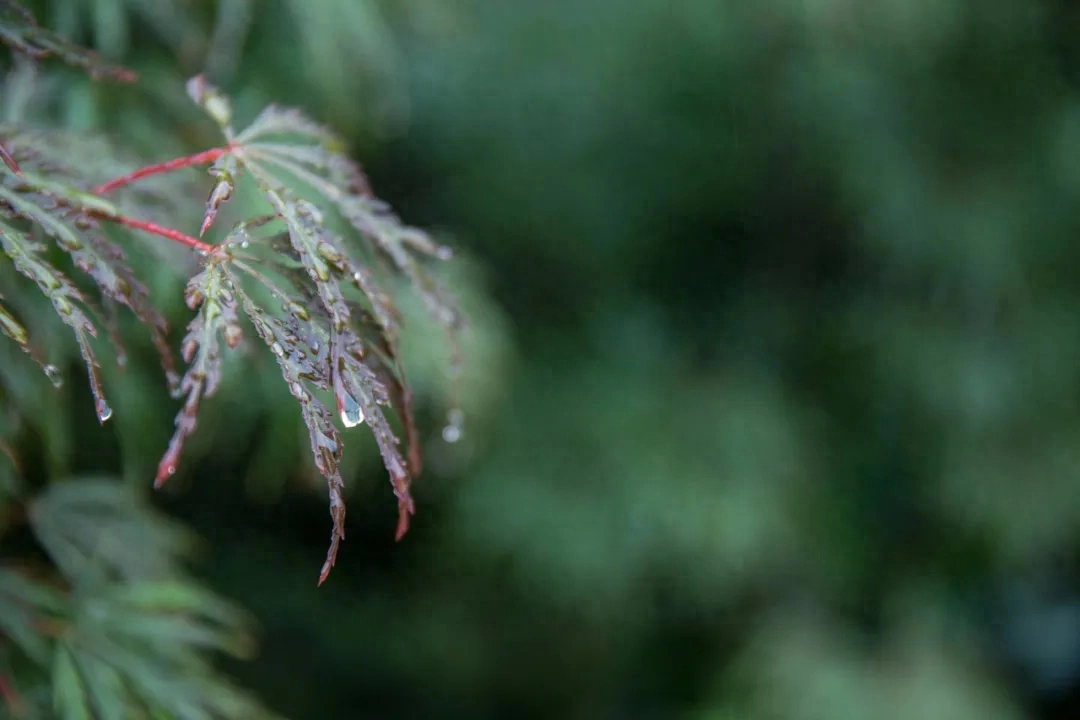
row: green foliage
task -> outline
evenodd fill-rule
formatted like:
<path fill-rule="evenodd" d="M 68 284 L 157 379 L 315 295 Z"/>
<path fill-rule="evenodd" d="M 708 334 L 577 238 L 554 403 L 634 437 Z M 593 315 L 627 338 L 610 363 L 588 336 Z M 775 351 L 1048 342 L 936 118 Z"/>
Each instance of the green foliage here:
<path fill-rule="evenodd" d="M 120 174 L 126 154 L 91 134 L 70 134 L 16 124 L 0 127 L 0 156 L 9 170 L 0 179 L 0 248 L 11 263 L 0 270 L 15 301 L 0 295 L 0 330 L 60 388 L 63 374 L 53 342 L 44 342 L 35 304 L 9 271 L 29 281 L 70 331 L 85 368 L 99 423 L 113 417 L 98 340 L 107 337 L 119 368 L 127 365 L 127 332 L 118 308 L 123 305 L 149 336 L 173 396 L 184 399 L 154 483 L 158 487 L 174 474 L 203 400 L 222 385 L 224 349 L 248 351 L 245 335 L 250 327 L 275 358 L 309 434 L 314 465 L 327 481 L 333 527 L 320 585 L 334 564 L 345 526 L 342 436 L 323 398 L 332 398 L 345 429 L 368 423 L 399 504 L 397 537 L 404 535 L 415 509 L 409 486 L 420 469 L 420 446 L 399 341 L 401 315 L 384 284 L 410 283 L 451 344 L 454 366 L 462 314 L 426 266 L 428 259 L 448 260 L 451 251 L 401 221 L 373 195 L 359 166 L 346 155 L 343 141 L 296 110 L 267 106 L 243 132 L 233 131 L 231 103 L 199 75 L 188 83 L 188 95 L 218 124 L 226 145 L 198 154 Z M 187 579 L 182 563 L 191 539 L 115 482 L 53 474 L 42 490 L 25 481 L 19 453 L 6 443 L 34 413 L 18 369 L 0 369 L 0 537 L 6 542 L 26 524 L 48 560 L 0 568 L 0 716 L 83 718 L 259 718 L 269 714 L 213 668 L 214 653 L 246 658 L 251 653 L 250 623 L 236 608 Z M 175 367 L 165 315 L 114 231 L 126 227 L 173 241 L 196 255 L 182 259 L 157 251 L 179 273 L 191 272 L 183 297 L 194 316 L 180 345 L 186 369 L 181 376 Z M 224 205 L 248 182 L 263 202 L 258 212 L 240 218 L 216 245 L 142 218 L 165 210 L 182 215 L 184 184 L 157 182 L 166 173 L 208 162 L 213 181 L 199 235 L 210 231 Z M 13 3 L 1 2 L 0 40 L 30 58 L 57 57 L 97 78 L 132 80 L 134 75 L 38 26 L 31 14 Z M 406 441 L 404 453 L 392 423 L 396 414 Z"/>
<path fill-rule="evenodd" d="M 346 429 L 366 421 L 373 432 L 399 503 L 398 537 L 403 536 L 414 508 L 408 485 L 420 466 L 409 392 L 398 351 L 396 310 L 375 279 L 371 264 L 383 259 L 417 286 L 429 309 L 451 337 L 460 324 L 460 315 L 438 283 L 424 272 L 413 253 L 448 259 L 451 254 L 416 229 L 406 227 L 372 196 L 358 167 L 340 152 L 341 141 L 296 111 L 269 107 L 239 134 L 232 129 L 230 104 L 199 76 L 189 83 L 189 93 L 220 126 L 228 144 L 209 170 L 216 180 L 208 200 L 201 231 L 206 232 L 242 174 L 250 174 L 273 214 L 243 221 L 207 256 L 203 271 L 190 280 L 186 294 L 188 306 L 199 311 L 183 344 L 183 356 L 191 365 L 180 386 L 188 398 L 176 421 L 177 429 L 158 470 L 159 485 L 175 472 L 184 439 L 193 431 L 200 398 L 214 393 L 220 381 L 220 334 L 231 349 L 239 346 L 242 332 L 237 312 L 239 306 L 276 357 L 291 394 L 300 403 L 317 468 L 328 480 L 333 529 L 331 544 L 319 581 L 326 579 L 344 534 L 343 483 L 338 468 L 342 445 L 329 413 L 311 389 L 330 392 Z M 282 171 L 311 187 L 347 221 L 362 243 L 347 240 L 328 228 L 321 209 L 297 195 L 277 178 Z M 409 462 L 400 454 L 397 438 L 380 406 L 391 406 L 402 418 L 409 441 Z M 280 308 L 281 316 L 270 313 L 244 286 L 240 271 Z M 346 295 L 350 289 L 360 294 L 355 300 Z"/>
<path fill-rule="evenodd" d="M 86 182 L 75 185 L 79 180 L 74 169 L 57 166 L 20 142 L 17 134 L 9 140 L 22 170 L 19 174 L 6 176 L 0 191 L 0 245 L 18 271 L 33 281 L 50 301 L 61 319 L 72 329 L 88 371 L 99 420 L 104 423 L 113 413 L 106 401 L 97 370 L 99 366 L 89 339 L 98 335 L 98 325 L 108 322 L 107 316 L 97 309 L 102 304 L 120 304 L 128 307 L 149 330 L 171 381 L 176 375 L 165 335 L 167 328 L 164 318 L 151 304 L 146 289 L 126 263 L 123 251 L 101 233 L 98 218 L 118 216 L 120 211 L 115 205 L 90 193 Z M 69 255 L 75 266 L 92 279 L 101 294 L 100 303 L 91 299 L 45 257 L 46 246 L 35 238 L 34 234 L 48 238 Z M 30 356 L 34 356 L 27 334 L 7 312 L 13 330 L 10 334 Z M 58 370 L 46 365 L 46 373 L 56 377 Z"/>
<path fill-rule="evenodd" d="M 40 27 L 30 12 L 12 0 L 1 0 L 0 5 L 0 41 L 15 51 L 36 58 L 54 56 L 72 65 L 82 68 L 96 77 L 110 77 L 118 80 L 131 81 L 136 78 L 129 70 L 106 63 L 95 53 L 85 49 L 69 41 L 60 35 Z"/>
<path fill-rule="evenodd" d="M 4 682 L 8 716 L 75 718 L 271 718 L 254 700 L 219 676 L 208 659 L 210 651 L 247 658 L 252 647 L 249 619 L 235 606 L 186 579 L 179 563 L 192 547 L 190 535 L 154 512 L 116 482 L 95 478 L 73 478 L 56 482 L 26 505 L 28 524 L 62 578 L 58 581 L 42 566 L 0 569 L 0 632 L 10 641 L 0 652 L 0 676 Z"/>
<path fill-rule="evenodd" d="M 175 473 L 185 439 L 194 431 L 200 400 L 215 393 L 221 381 L 219 333 L 230 349 L 239 346 L 243 331 L 236 311 L 239 306 L 277 358 L 291 393 L 300 403 L 317 468 L 328 480 L 333 533 L 320 584 L 333 565 L 344 530 L 345 507 L 339 470 L 341 443 L 327 409 L 306 384 L 332 394 L 343 423 L 348 429 L 368 420 L 399 501 L 398 539 L 404 534 L 414 507 L 408 488 L 420 464 L 409 391 L 398 350 L 398 313 L 376 280 L 372 264 L 387 265 L 413 282 L 435 320 L 443 326 L 451 343 L 461 317 L 441 285 L 424 271 L 416 254 L 449 260 L 451 253 L 417 229 L 407 227 L 372 195 L 360 168 L 343 154 L 341 140 L 297 111 L 269 106 L 241 133 L 233 131 L 231 103 L 199 75 L 188 83 L 188 93 L 219 126 L 228 145 L 206 154 L 214 181 L 199 234 L 206 234 L 243 173 L 251 176 L 273 214 L 241 221 L 223 243 L 215 246 L 123 216 L 119 208 L 99 195 L 174 166 L 169 162 L 92 188 L 70 167 L 58 165 L 27 146 L 24 157 L 11 154 L 13 171 L 0 188 L 0 217 L 23 225 L 0 224 L 0 245 L 17 270 L 36 284 L 73 332 L 88 372 L 99 421 L 103 423 L 114 413 L 105 398 L 91 341 L 98 333 L 96 306 L 67 276 L 44 258 L 46 248 L 34 235 L 49 237 L 97 286 L 104 302 L 124 304 L 149 328 L 174 393 L 187 396 L 154 483 L 159 486 Z M 199 310 L 183 343 L 182 356 L 191 366 L 178 382 L 165 336 L 168 326 L 125 261 L 124 252 L 100 233 L 100 220 L 149 229 L 194 248 L 205 256 L 203 269 L 190 280 L 185 295 L 188 307 Z M 349 224 L 362 243 L 348 242 L 325 225 L 322 211 L 279 180 L 282 173 L 312 189 Z M 8 310 L 0 307 L 3 331 L 56 378 L 58 371 L 35 356 L 28 333 Z M 280 306 L 283 316 L 274 316 L 245 291 L 236 271 L 241 270 Z M 398 449 L 399 440 L 379 406 L 389 406 L 401 416 L 409 443 L 407 462 Z M 280 232 L 263 237 L 250 231 L 277 227 Z M 348 287 L 360 292 L 358 300 L 347 297 Z"/>
<path fill-rule="evenodd" d="M 1080 296 L 1077 290 L 1080 123 L 1075 3 L 992 0 L 722 1 L 288 0 L 154 3 L 186 14 L 199 28 L 169 36 L 141 10 L 147 0 L 39 0 L 37 16 L 140 72 L 136 88 L 93 82 L 55 65 L 35 78 L 30 100 L 4 100 L 5 120 L 26 127 L 106 132 L 140 155 L 97 177 L 97 159 L 73 162 L 99 185 L 146 162 L 214 147 L 219 131 L 184 94 L 184 79 L 199 72 L 229 92 L 238 131 L 272 101 L 296 106 L 345 133 L 378 188 L 407 217 L 470 249 L 440 273 L 470 317 L 460 395 L 470 423 L 455 445 L 439 441 L 440 407 L 452 390 L 442 340 L 402 273 L 371 269 L 404 317 L 399 338 L 429 481 L 411 485 L 418 509 L 408 542 L 395 546 L 377 445 L 362 428 L 342 433 L 333 395 L 305 380 L 348 446 L 338 465 L 349 507 L 349 537 L 329 582 L 317 591 L 310 576 L 325 549 L 325 480 L 311 464 L 311 439 L 277 358 L 259 335 L 286 331 L 251 321 L 235 294 L 243 341 L 232 351 L 219 333 L 221 382 L 184 445 L 181 474 L 155 498 L 211 539 L 206 581 L 253 610 L 263 628 L 260 656 L 236 671 L 272 705 L 298 718 L 402 717 L 943 718 L 1071 718 L 1076 715 L 1078 502 L 1076 458 Z M 98 428 L 83 381 L 58 394 L 15 342 L 0 342 L 5 398 L 0 437 L 25 478 L 103 470 L 144 486 L 168 441 L 173 413 L 148 334 L 125 309 L 118 318 L 129 361 L 121 374 L 104 343 L 95 346 L 114 419 Z M 171 324 L 176 349 L 191 318 L 181 292 L 202 259 L 177 244 L 132 238 L 102 222 Z M 144 178 L 109 195 L 125 214 L 194 233 L 215 180 L 190 169 Z M 0 293 L 45 360 L 76 377 L 78 346 L 51 303 L 2 260 Z M 273 214 L 250 171 L 222 166 L 236 180 L 205 241 L 223 243 L 236 221 Z M 278 178 L 322 212 L 326 229 L 350 241 L 355 230 L 316 189 L 284 172 Z M 289 315 L 259 279 L 230 267 L 251 303 L 284 324 Z M 281 219 L 249 230 L 252 256 L 277 242 L 299 259 Z M 301 294 L 277 268 L 241 257 L 288 299 Z M 188 207 L 166 208 L 135 197 L 156 184 Z M 36 483 L 14 479 L 7 452 L 0 452 L 0 493 Z M 45 254 L 79 286 L 85 277 L 54 249 Z M 346 298 L 374 312 L 361 290 L 341 282 Z M 309 274 L 297 259 L 293 270 L 311 293 Z M 32 554 L 4 536 L 9 556 Z M 7 87 L 33 74 L 18 66 Z"/>

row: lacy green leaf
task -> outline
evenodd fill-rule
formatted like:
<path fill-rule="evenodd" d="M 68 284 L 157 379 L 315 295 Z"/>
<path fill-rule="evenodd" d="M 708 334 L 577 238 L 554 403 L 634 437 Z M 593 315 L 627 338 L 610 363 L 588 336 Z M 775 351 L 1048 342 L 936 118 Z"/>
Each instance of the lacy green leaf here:
<path fill-rule="evenodd" d="M 337 135 L 295 110 L 269 106 L 239 133 L 233 129 L 233 112 L 227 97 L 199 76 L 188 82 L 188 94 L 218 124 L 227 143 L 209 171 L 215 182 L 208 198 L 201 230 L 206 232 L 245 175 L 255 184 L 271 212 L 237 224 L 218 248 L 205 259 L 203 271 L 189 286 L 189 296 L 216 309 L 201 308 L 185 343 L 184 356 L 192 364 L 183 382 L 189 398 L 177 419 L 177 432 L 158 470 L 159 484 L 175 471 L 183 439 L 193 430 L 199 398 L 212 393 L 212 384 L 203 387 L 203 377 L 219 374 L 217 333 L 229 328 L 228 346 L 238 343 L 237 304 L 274 357 L 307 426 L 316 467 L 327 480 L 332 520 L 331 544 L 319 578 L 321 583 L 333 565 L 344 533 L 343 481 L 338 470 L 342 437 L 316 391 L 331 392 L 344 430 L 366 423 L 374 436 L 398 503 L 397 538 L 405 533 L 415 508 L 410 485 L 420 470 L 420 457 L 410 395 L 397 342 L 401 319 L 390 294 L 384 290 L 380 275 L 403 278 L 416 290 L 449 339 L 453 363 L 459 362 L 455 336 L 463 324 L 456 305 L 425 267 L 425 261 L 450 259 L 452 253 L 419 230 L 405 226 L 372 192 L 361 170 L 347 155 Z M 408 450 L 403 454 L 392 423 L 383 408 L 395 413 L 404 429 Z M 335 232 L 334 225 L 347 227 L 348 235 Z"/>

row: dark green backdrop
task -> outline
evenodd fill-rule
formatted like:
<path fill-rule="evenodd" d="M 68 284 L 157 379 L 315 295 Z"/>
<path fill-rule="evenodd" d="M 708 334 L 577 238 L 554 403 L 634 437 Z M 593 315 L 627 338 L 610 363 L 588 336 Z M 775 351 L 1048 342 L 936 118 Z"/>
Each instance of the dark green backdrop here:
<path fill-rule="evenodd" d="M 282 0 L 222 2 L 216 45 L 204 43 L 217 11 L 212 3 L 60 0 L 38 4 L 39 16 L 141 72 L 139 88 L 101 87 L 64 75 L 65 92 L 42 88 L 41 111 L 73 127 L 107 129 L 156 160 L 197 148 L 209 130 L 183 98 L 182 79 L 205 68 L 235 97 L 242 116 L 271 100 L 302 106 L 351 138 L 380 195 L 462 252 L 446 275 L 471 315 L 462 388 L 467 419 L 460 443 L 441 441 L 448 384 L 439 333 L 415 312 L 408 343 L 429 467 L 417 485 L 417 522 L 403 543 L 393 544 L 394 503 L 369 436 L 352 432 L 349 537 L 327 585 L 314 588 L 328 530 L 324 496 L 305 479 L 303 428 L 268 358 L 234 362 L 226 389 L 206 408 L 187 469 L 158 500 L 208 539 L 200 569 L 214 587 L 251 608 L 263 627 L 258 659 L 228 668 L 282 712 L 299 719 L 371 717 L 1000 720 L 1074 717 L 1080 707 L 1080 15 L 1071 3 L 944 0 L 544 0 Z M 175 411 L 150 365 L 113 381 L 118 417 L 98 431 L 82 389 L 72 388 L 60 424 L 74 469 L 118 472 L 147 486 Z M 177 324 L 187 321 L 168 268 L 147 269 Z"/>

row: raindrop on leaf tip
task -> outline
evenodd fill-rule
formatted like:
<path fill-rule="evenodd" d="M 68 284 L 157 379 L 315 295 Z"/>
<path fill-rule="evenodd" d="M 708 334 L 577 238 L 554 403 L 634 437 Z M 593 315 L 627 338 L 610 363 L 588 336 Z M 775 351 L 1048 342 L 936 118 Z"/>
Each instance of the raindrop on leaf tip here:
<path fill-rule="evenodd" d="M 63 378 L 59 369 L 52 365 L 45 365 L 43 368 L 44 372 L 55 388 L 60 389 L 63 385 Z"/>

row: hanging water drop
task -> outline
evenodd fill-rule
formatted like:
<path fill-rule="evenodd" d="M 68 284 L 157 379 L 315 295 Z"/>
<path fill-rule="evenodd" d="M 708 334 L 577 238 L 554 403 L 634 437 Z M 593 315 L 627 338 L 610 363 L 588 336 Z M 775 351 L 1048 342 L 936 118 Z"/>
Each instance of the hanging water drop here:
<path fill-rule="evenodd" d="M 364 415 L 362 409 L 353 397 L 347 394 L 342 394 L 339 398 L 339 408 L 341 419 L 346 428 L 351 428 L 363 423 Z"/>
<path fill-rule="evenodd" d="M 99 422 L 103 424 L 111 418 L 113 411 L 111 407 L 102 399 L 98 399 L 96 402 L 96 409 Z"/>
<path fill-rule="evenodd" d="M 452 248 L 445 246 L 439 246 L 436 250 L 436 257 L 441 260 L 446 261 L 453 259 L 454 254 Z"/>
<path fill-rule="evenodd" d="M 63 378 L 59 369 L 52 365 L 45 365 L 42 369 L 55 388 L 60 389 L 63 385 Z"/>

